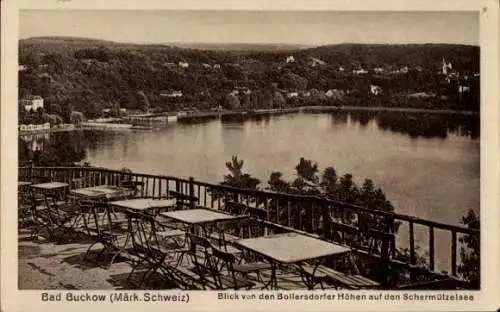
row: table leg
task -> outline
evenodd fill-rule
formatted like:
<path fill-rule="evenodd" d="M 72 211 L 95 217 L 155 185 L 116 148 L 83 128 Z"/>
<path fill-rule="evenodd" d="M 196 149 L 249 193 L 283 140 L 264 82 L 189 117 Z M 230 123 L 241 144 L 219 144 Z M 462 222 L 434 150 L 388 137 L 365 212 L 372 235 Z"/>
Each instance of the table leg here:
<path fill-rule="evenodd" d="M 275 262 L 273 261 L 271 261 L 271 275 L 269 281 L 260 289 L 265 290 L 263 289 L 276 290 L 277 288 L 277 281 L 276 272 L 277 266 Z"/>

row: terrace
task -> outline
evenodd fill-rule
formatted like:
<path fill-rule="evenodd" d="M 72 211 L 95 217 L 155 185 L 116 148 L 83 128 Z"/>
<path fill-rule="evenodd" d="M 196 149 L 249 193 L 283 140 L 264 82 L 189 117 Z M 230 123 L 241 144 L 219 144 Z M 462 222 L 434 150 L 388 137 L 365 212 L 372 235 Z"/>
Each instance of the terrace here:
<path fill-rule="evenodd" d="M 473 289 L 473 285 L 459 276 L 457 270 L 460 260 L 457 254 L 460 236 L 480 237 L 478 231 L 456 226 L 334 202 L 322 198 L 239 189 L 173 177 L 133 173 L 90 167 L 19 167 L 19 289 L 229 289 Z M 437 256 L 442 250 L 436 250 L 436 236 L 450 234 L 448 272 L 437 272 Z M 417 229 L 427 229 L 428 253 L 425 263 L 419 263 L 416 237 Z M 405 230 L 408 240 L 403 246 L 401 229 Z M 401 246 L 408 247 L 408 256 L 400 252 Z M 396 233 L 396 223 L 401 231 Z"/>

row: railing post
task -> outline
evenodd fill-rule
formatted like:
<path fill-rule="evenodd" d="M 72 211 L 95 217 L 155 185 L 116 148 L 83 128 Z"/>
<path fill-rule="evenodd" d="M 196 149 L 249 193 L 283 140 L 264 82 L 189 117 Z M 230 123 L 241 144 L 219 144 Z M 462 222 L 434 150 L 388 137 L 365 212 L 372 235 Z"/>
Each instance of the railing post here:
<path fill-rule="evenodd" d="M 456 231 L 452 231 L 452 235 L 451 254 L 451 258 L 452 264 L 451 262 L 452 267 L 451 268 L 452 272 L 452 276 L 456 276 L 457 264 L 457 233 Z"/>
<path fill-rule="evenodd" d="M 189 177 L 189 196 L 194 197 L 195 197 L 194 186 L 194 179 L 193 177 Z M 191 201 L 190 204 L 192 209 L 196 208 L 195 207 L 195 201 Z"/>
<path fill-rule="evenodd" d="M 435 259 L 434 240 L 434 228 L 433 226 L 429 226 L 429 267 L 431 271 L 434 271 L 435 267 Z"/>
<path fill-rule="evenodd" d="M 389 284 L 391 279 L 389 278 L 390 270 L 389 265 L 390 267 L 390 262 L 391 248 L 395 248 L 395 246 L 391 246 L 393 243 L 392 237 L 394 228 L 394 216 L 386 216 L 384 219 L 384 226 L 382 242 L 381 251 L 381 259 L 384 273 L 383 276 L 385 276 L 384 283 L 385 281 L 386 286 L 390 286 Z"/>
<path fill-rule="evenodd" d="M 176 192 L 180 192 L 179 193 L 181 192 L 180 185 L 180 181 L 178 180 L 176 180 L 175 183 Z"/>
<path fill-rule="evenodd" d="M 414 226 L 413 221 L 409 221 L 409 229 L 410 257 L 410 264 L 412 268 L 410 272 L 410 279 L 413 283 L 414 282 L 416 277 L 413 268 L 416 262 L 415 255 L 415 251 L 414 232 Z"/>
<path fill-rule="evenodd" d="M 331 241 L 332 235 L 332 224 L 330 215 L 330 211 L 329 207 L 326 203 L 322 203 L 321 207 L 322 211 L 322 217 L 323 221 L 322 223 L 323 231 L 323 235 L 326 240 Z"/>

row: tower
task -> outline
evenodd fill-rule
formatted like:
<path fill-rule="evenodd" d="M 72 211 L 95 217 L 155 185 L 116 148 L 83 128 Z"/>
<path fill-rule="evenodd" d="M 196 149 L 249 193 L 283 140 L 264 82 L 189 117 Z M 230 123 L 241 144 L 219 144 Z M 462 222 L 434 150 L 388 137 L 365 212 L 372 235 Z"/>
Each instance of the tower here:
<path fill-rule="evenodd" d="M 448 75 L 448 70 L 451 70 L 452 69 L 452 65 L 450 61 L 450 63 L 446 63 L 445 59 L 443 57 L 442 62 L 442 74 L 444 75 Z"/>

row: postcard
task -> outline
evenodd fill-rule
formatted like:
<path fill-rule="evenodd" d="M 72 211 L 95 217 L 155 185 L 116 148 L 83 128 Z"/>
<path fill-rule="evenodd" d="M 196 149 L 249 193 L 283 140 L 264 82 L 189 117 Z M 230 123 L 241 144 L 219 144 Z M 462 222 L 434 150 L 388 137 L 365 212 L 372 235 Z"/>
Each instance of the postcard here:
<path fill-rule="evenodd" d="M 499 250 L 499 57 L 498 1 L 245 1 L 113 1 L 49 0 L 45 1 L 5 1 L 2 10 L 2 311 L 50 311 L 103 309 L 195 311 L 199 310 L 316 311 L 346 310 L 351 311 L 489 311 L 498 310 Z"/>

